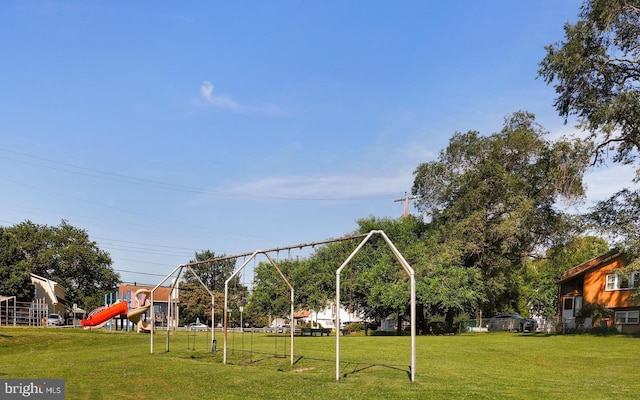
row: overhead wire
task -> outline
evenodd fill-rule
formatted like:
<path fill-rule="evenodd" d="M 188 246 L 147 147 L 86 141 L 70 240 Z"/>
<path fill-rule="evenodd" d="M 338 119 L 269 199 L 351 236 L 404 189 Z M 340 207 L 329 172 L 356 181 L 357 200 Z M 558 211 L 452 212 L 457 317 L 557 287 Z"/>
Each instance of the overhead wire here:
<path fill-rule="evenodd" d="M 63 168 L 41 164 L 4 156 L 0 156 L 1 159 L 27 164 L 43 168 L 74 174 L 135 185 L 151 187 L 179 191 L 212 195 L 217 196 L 239 198 L 251 198 L 267 200 L 315 201 L 329 202 L 330 201 L 358 201 L 384 199 L 389 198 L 391 194 L 387 195 L 354 197 L 336 197 L 332 198 L 316 197 L 280 196 L 264 195 L 214 190 L 158 181 L 89 168 L 32 155 L 0 147 L 0 151 L 17 155 L 23 157 L 39 160 L 56 165 L 60 165 L 67 168 Z"/>

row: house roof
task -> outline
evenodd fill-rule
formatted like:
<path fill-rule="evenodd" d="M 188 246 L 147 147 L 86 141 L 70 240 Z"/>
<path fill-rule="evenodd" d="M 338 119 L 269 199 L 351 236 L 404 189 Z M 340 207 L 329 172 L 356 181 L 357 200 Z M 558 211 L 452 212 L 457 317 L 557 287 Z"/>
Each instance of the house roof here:
<path fill-rule="evenodd" d="M 66 305 L 65 298 L 56 296 L 55 288 L 57 287 L 61 289 L 63 294 L 67 290 L 56 282 L 41 276 L 32 273 L 30 274 L 31 282 L 34 283 L 39 282 L 41 286 L 47 295 L 51 300 L 52 304 L 56 304 L 61 303 Z"/>
<path fill-rule="evenodd" d="M 304 311 L 300 311 L 294 312 L 294 318 L 306 318 L 310 316 L 310 311 L 308 310 L 302 310 Z"/>
<path fill-rule="evenodd" d="M 556 283 L 562 283 L 580 276 L 585 274 L 589 271 L 603 266 L 610 263 L 613 259 L 623 256 L 619 251 L 614 249 L 594 258 L 576 266 L 562 273 Z"/>

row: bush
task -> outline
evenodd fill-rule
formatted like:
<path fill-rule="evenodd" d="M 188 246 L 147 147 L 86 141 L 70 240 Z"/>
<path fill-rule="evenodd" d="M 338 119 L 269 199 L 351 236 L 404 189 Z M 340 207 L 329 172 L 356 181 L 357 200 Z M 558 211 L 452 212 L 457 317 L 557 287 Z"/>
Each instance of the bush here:
<path fill-rule="evenodd" d="M 445 322 L 441 321 L 432 321 L 428 323 L 427 324 L 427 328 L 426 333 L 430 335 L 441 335 L 447 332 L 446 326 Z"/>
<path fill-rule="evenodd" d="M 364 324 L 365 323 L 351 323 L 347 325 L 346 325 L 344 329 L 348 332 L 350 333 L 353 332 L 363 331 L 365 327 Z"/>

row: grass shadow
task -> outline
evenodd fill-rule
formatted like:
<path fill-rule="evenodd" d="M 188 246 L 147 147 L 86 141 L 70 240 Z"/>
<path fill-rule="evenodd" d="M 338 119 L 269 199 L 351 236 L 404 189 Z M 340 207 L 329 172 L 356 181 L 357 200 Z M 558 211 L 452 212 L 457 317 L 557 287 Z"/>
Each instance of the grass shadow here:
<path fill-rule="evenodd" d="M 343 372 L 342 375 L 343 378 L 347 378 L 349 375 L 353 375 L 366 370 L 377 367 L 385 368 L 403 372 L 406 372 L 409 380 L 411 379 L 411 368 L 406 369 L 396 366 L 376 363 L 372 364 L 356 363 L 354 367 L 350 372 Z M 343 370 L 347 369 L 350 363 L 347 363 Z"/>
<path fill-rule="evenodd" d="M 271 359 L 287 359 L 291 356 L 287 354 L 274 354 L 270 352 L 265 352 L 246 350 L 235 350 L 235 352 L 245 354 L 249 354 L 244 356 L 240 356 L 240 362 L 228 362 L 229 364 L 238 365 L 250 365 L 262 362 L 263 361 Z M 305 357 L 301 355 L 296 357 L 294 354 L 294 360 L 293 365 L 295 365 Z M 254 359 L 253 355 L 259 355 Z M 239 358 L 236 355 L 235 358 Z"/>

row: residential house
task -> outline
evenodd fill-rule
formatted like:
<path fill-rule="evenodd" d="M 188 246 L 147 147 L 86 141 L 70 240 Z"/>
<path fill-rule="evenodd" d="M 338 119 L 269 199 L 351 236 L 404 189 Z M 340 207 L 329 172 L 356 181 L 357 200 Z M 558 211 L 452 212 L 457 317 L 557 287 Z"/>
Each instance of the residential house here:
<path fill-rule="evenodd" d="M 294 318 L 301 323 L 311 323 L 314 327 L 318 327 L 335 329 L 336 308 L 334 303 L 329 303 L 325 309 L 319 311 L 307 310 L 295 313 L 294 314 Z M 340 311 L 340 321 L 343 326 L 353 322 L 362 322 L 365 318 L 358 313 L 353 312 L 341 306 Z"/>
<path fill-rule="evenodd" d="M 565 329 L 591 328 L 593 323 L 599 323 L 594 319 L 593 310 L 597 309 L 610 310 L 612 318 L 602 318 L 601 323 L 607 323 L 609 327 L 614 327 L 620 332 L 629 333 L 640 332 L 640 303 L 631 296 L 640 283 L 640 274 L 636 273 L 629 275 L 624 273 L 625 261 L 624 255 L 616 250 L 612 250 L 568 270 L 561 275 L 557 282 L 559 286 L 559 304 L 560 316 L 564 324 Z"/>
<path fill-rule="evenodd" d="M 30 274 L 31 283 L 34 285 L 35 290 L 34 299 L 39 300 L 43 299 L 48 313 L 57 313 L 64 317 L 66 316 L 66 310 L 72 308 L 67 303 L 65 299 L 66 289 L 56 282 L 41 276 L 34 274 Z"/>

